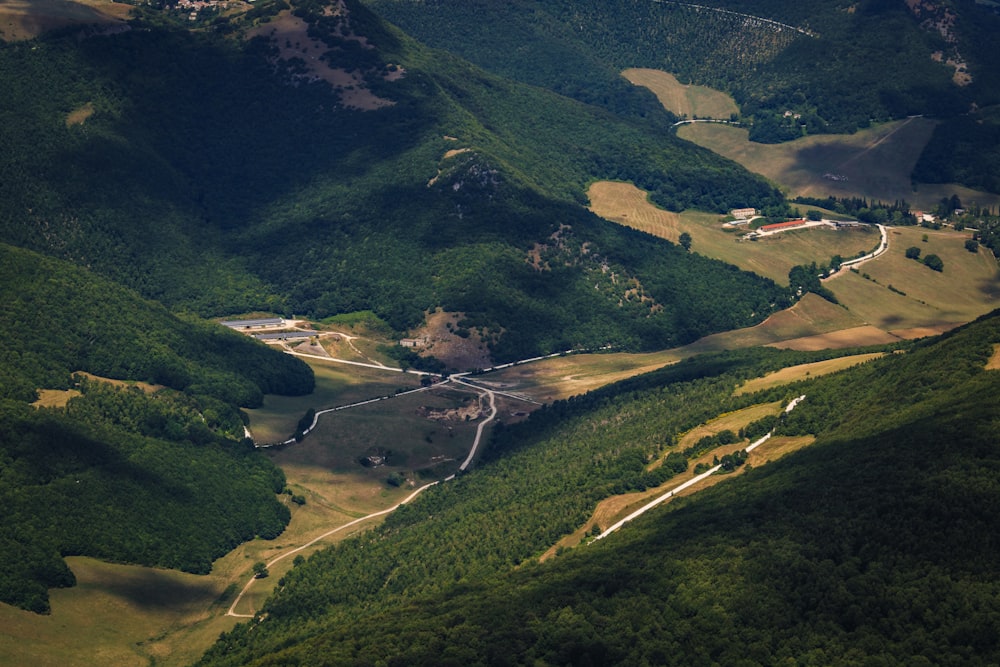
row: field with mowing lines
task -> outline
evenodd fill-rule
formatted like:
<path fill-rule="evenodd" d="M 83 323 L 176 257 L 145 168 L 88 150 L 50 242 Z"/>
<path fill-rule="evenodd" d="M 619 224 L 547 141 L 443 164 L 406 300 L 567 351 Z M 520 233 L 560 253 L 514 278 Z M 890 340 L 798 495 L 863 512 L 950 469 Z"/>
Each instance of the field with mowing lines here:
<path fill-rule="evenodd" d="M 635 85 L 644 86 L 654 93 L 664 108 L 679 116 L 720 119 L 729 119 L 732 114 L 739 114 L 739 109 L 732 97 L 720 91 L 708 87 L 682 84 L 672 74 L 659 70 L 639 68 L 631 68 L 623 71 L 621 75 Z"/>
<path fill-rule="evenodd" d="M 739 240 L 745 230 L 726 226 L 718 215 L 696 212 L 678 214 L 660 209 L 648 201 L 646 193 L 630 183 L 598 182 L 589 187 L 590 209 L 596 214 L 618 224 L 634 228 L 676 243 L 681 233 L 686 232 L 692 236 L 692 251 L 729 263 L 787 285 L 789 271 L 794 265 L 814 263 L 826 265 L 835 253 L 846 259 L 873 250 L 879 243 L 878 231 L 870 227 L 838 229 L 823 227 L 795 230 L 768 236 L 753 242 Z"/>
<path fill-rule="evenodd" d="M 640 492 L 624 494 L 607 498 L 599 502 L 589 520 L 572 533 L 560 540 L 540 557 L 543 561 L 554 556 L 559 548 L 570 548 L 580 545 L 595 525 L 603 530 L 655 498 L 695 477 L 694 468 L 699 463 L 711 464 L 716 456 L 720 457 L 746 448 L 749 442 L 745 440 L 738 443 L 717 448 L 689 462 L 689 469 L 660 486 Z M 736 432 L 750 423 L 768 415 L 778 415 L 783 408 L 780 402 L 752 406 L 721 416 L 688 432 L 671 451 L 677 451 L 693 444 L 702 437 L 715 434 L 727 429 Z M 815 438 L 807 437 L 778 437 L 770 439 L 752 452 L 748 461 L 751 465 L 760 465 L 777 459 L 785 454 L 812 443 Z M 679 493 L 677 497 L 687 496 L 714 485 L 734 475 L 740 474 L 747 468 L 741 467 L 727 475 L 714 475 Z M 672 501 L 666 500 L 665 505 Z"/>
<path fill-rule="evenodd" d="M 817 362 L 788 367 L 749 381 L 736 389 L 735 396 L 764 390 L 802 380 L 809 379 L 840 371 L 871 360 L 883 356 L 882 352 L 848 356 Z"/>
<path fill-rule="evenodd" d="M 909 176 L 932 132 L 936 122 L 924 118 L 911 118 L 867 128 L 852 135 L 813 135 L 782 144 L 762 144 L 749 142 L 747 130 L 725 125 L 702 123 L 678 127 L 678 135 L 733 160 L 779 184 L 790 197 L 807 196 L 865 197 L 890 202 L 902 198 L 918 207 L 931 209 L 945 196 L 958 193 L 963 202 L 991 206 L 1000 205 L 1000 196 L 953 185 L 920 185 L 915 192 Z"/>

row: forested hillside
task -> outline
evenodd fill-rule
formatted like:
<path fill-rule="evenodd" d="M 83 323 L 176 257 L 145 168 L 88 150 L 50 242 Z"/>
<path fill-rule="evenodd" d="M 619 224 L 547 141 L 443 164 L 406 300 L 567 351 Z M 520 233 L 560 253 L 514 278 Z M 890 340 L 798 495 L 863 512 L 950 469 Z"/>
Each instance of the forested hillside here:
<path fill-rule="evenodd" d="M 264 392 L 298 395 L 313 391 L 313 371 L 302 362 L 241 335 L 193 317 L 177 318 L 160 306 L 75 266 L 0 244 L 0 501 L 4 508 L 0 522 L 0 558 L 6 564 L 0 577 L 0 601 L 43 612 L 48 608 L 47 588 L 74 583 L 61 556 L 88 555 L 112 561 L 164 566 L 206 573 L 214 559 L 254 536 L 277 536 L 289 520 L 289 510 L 274 497 L 284 486 L 284 474 L 244 441 L 244 423 L 238 407 L 259 405 Z M 71 389 L 57 407 L 33 407 L 39 389 Z M 104 378 L 147 382 L 146 389 L 114 385 L 76 372 L 87 372 Z"/>
<path fill-rule="evenodd" d="M 421 40 L 452 51 L 488 69 L 626 114 L 646 113 L 633 94 L 627 94 L 619 72 L 628 67 L 653 67 L 677 75 L 682 81 L 711 86 L 731 93 L 741 108 L 743 120 L 751 123 L 750 139 L 767 143 L 785 141 L 807 134 L 850 131 L 893 118 L 922 114 L 948 120 L 999 102 L 1000 60 L 992 45 L 1000 26 L 1000 17 L 993 8 L 970 2 L 905 3 L 901 0 L 867 0 L 863 2 L 742 2 L 738 0 L 710 0 L 695 3 L 642 0 L 563 2 L 556 0 L 519 0 L 501 3 L 448 0 L 366 0 L 371 7 Z M 965 159 L 937 150 L 933 161 L 943 169 L 939 175 L 918 169 L 917 176 L 935 183 L 952 176 L 973 188 L 987 185 L 964 169 Z M 972 144 L 975 140 L 961 121 L 954 129 Z"/>
<path fill-rule="evenodd" d="M 381 22 L 362 5 L 348 1 L 349 15 L 328 14 L 329 3 L 298 1 L 291 15 L 283 2 L 260 1 L 251 13 L 193 33 L 148 9 L 126 31 L 104 34 L 70 32 L 0 47 L 0 72 L 6 87 L 0 106 L 0 226 L 5 241 L 78 263 L 170 306 L 210 316 L 259 310 L 320 316 L 371 309 L 399 331 L 415 326 L 435 307 L 464 313 L 501 358 L 580 346 L 656 347 L 759 321 L 787 298 L 774 284 L 598 220 L 581 207 L 585 185 L 596 177 L 634 180 L 664 206 L 722 211 L 734 205 L 782 208 L 781 193 L 736 165 L 672 137 L 665 129 L 669 119 L 649 94 L 634 93 L 649 113 L 624 119 L 608 111 L 493 76 L 443 52 L 431 51 Z M 370 112 L 344 105 L 344 91 L 303 74 L 304 59 L 281 56 L 292 40 L 269 39 L 268 22 L 303 26 L 298 37 L 320 47 L 323 61 L 355 68 L 384 105 Z M 342 36 L 347 28 L 370 48 Z"/>
<path fill-rule="evenodd" d="M 829 377 L 734 399 L 732 389 L 741 377 L 806 358 L 800 354 L 761 351 L 696 360 L 554 407 L 495 437 L 491 462 L 465 477 L 427 492 L 371 533 L 329 549 L 296 566 L 256 620 L 224 636 L 200 665 L 331 664 L 747 664 L 990 664 L 1000 659 L 997 549 L 998 459 L 999 374 L 985 367 L 1000 339 L 1000 316 L 994 314 L 946 336 Z M 803 393 L 807 399 L 777 427 L 782 434 L 815 433 L 815 445 L 641 517 L 606 539 L 537 565 L 532 559 L 582 520 L 600 497 L 642 484 L 647 456 L 670 450 L 675 434 L 708 417 L 740 405 Z"/>

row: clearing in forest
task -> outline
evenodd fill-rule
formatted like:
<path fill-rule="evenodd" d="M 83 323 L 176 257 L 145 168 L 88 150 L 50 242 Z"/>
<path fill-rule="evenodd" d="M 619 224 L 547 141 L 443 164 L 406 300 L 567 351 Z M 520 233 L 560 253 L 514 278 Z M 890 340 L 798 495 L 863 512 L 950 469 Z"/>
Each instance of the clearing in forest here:
<path fill-rule="evenodd" d="M 719 215 L 692 211 L 679 214 L 661 209 L 650 201 L 646 192 L 629 183 L 604 181 L 592 184 L 588 190 L 591 211 L 607 220 L 642 231 L 676 243 L 683 231 L 692 237 L 692 251 L 728 263 L 769 278 L 780 284 L 788 284 L 788 272 L 794 266 L 814 262 L 825 266 L 835 254 L 847 259 L 873 250 L 880 243 L 877 228 L 866 226 L 837 229 L 825 226 L 794 230 L 768 236 L 755 241 L 742 240 L 747 228 L 727 226 Z"/>
<path fill-rule="evenodd" d="M 953 184 L 937 185 L 920 184 L 914 191 L 910 175 L 935 126 L 936 122 L 925 118 L 909 118 L 867 128 L 850 135 L 814 135 L 781 144 L 762 144 L 749 141 L 748 130 L 726 125 L 703 123 L 685 125 L 678 128 L 678 135 L 739 163 L 779 184 L 790 197 L 807 196 L 863 197 L 890 202 L 901 199 L 923 208 L 933 208 L 943 196 L 958 194 L 964 202 L 975 202 L 984 206 L 1000 205 L 1000 196 L 974 190 Z"/>
<path fill-rule="evenodd" d="M 764 376 L 748 381 L 736 389 L 733 395 L 740 395 L 764 390 L 802 380 L 815 378 L 849 368 L 882 356 L 884 353 L 869 353 L 843 357 L 788 367 L 775 371 Z"/>
<path fill-rule="evenodd" d="M 112 2 L 107 0 L 0 0 L 0 40 L 9 42 L 32 39 L 47 31 L 77 25 L 118 25 L 127 28 L 124 22 L 133 8 L 130 4 Z"/>
<path fill-rule="evenodd" d="M 683 84 L 673 75 L 661 70 L 638 68 L 631 68 L 623 71 L 622 76 L 634 84 L 648 88 L 658 99 L 664 108 L 678 116 L 693 118 L 729 119 L 733 114 L 739 114 L 739 108 L 731 96 L 718 90 L 702 86 Z"/>

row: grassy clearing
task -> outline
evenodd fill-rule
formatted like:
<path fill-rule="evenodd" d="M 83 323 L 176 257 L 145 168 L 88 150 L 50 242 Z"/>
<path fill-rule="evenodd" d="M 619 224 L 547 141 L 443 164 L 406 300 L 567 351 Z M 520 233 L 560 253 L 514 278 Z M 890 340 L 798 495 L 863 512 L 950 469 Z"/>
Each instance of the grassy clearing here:
<path fill-rule="evenodd" d="M 75 389 L 63 390 L 45 389 L 41 389 L 37 391 L 40 398 L 31 404 L 37 408 L 64 408 L 71 398 L 82 395 L 80 391 Z"/>
<path fill-rule="evenodd" d="M 480 379 L 488 380 L 493 389 L 525 395 L 536 401 L 545 403 L 584 393 L 611 383 L 660 368 L 689 356 L 678 350 L 640 354 L 624 353 L 590 354 L 570 355 L 513 367 L 483 375 Z"/>
<path fill-rule="evenodd" d="M 86 558 L 73 557 L 66 559 L 78 580 L 77 587 L 51 591 L 52 614 L 40 616 L 0 604 L 0 624 L 5 629 L 0 635 L 0 662 L 5 665 L 26 665 L 62 667 L 105 665 L 110 667 L 148 665 L 155 658 L 158 664 L 184 664 L 196 659 L 204 649 L 205 644 L 193 652 L 184 651 L 183 645 L 176 648 L 184 655 L 173 654 L 170 661 L 163 662 L 154 638 L 180 626 L 206 623 L 208 616 L 221 608 L 219 600 L 225 589 L 225 582 L 215 577 L 203 577 L 165 570 L 104 563 Z M 234 621 L 223 621 L 214 631 L 213 639 L 224 629 L 230 628 Z"/>
<path fill-rule="evenodd" d="M 130 5 L 102 0 L 9 0 L 0 4 L 0 38 L 7 42 L 31 39 L 47 31 L 74 25 L 96 24 L 100 25 L 118 23 L 127 18 L 132 9 Z"/>
<path fill-rule="evenodd" d="M 560 547 L 571 548 L 581 544 L 594 527 L 598 526 L 603 530 L 662 494 L 694 478 L 694 467 L 700 463 L 710 464 L 716 456 L 720 457 L 746 448 L 748 441 L 717 448 L 690 462 L 688 471 L 675 477 L 659 487 L 640 492 L 625 494 L 608 498 L 600 502 L 588 521 L 571 534 L 566 536 L 544 553 L 539 560 L 545 560 L 554 556 Z M 689 432 L 680 441 L 678 448 L 686 447 L 707 435 L 713 435 L 725 429 L 737 431 L 750 423 L 768 415 L 779 414 L 782 408 L 780 402 L 754 406 L 722 416 Z M 751 466 L 759 466 L 778 459 L 783 455 L 812 443 L 815 439 L 810 436 L 800 437 L 779 437 L 771 438 L 752 452 L 748 460 Z M 714 475 L 680 493 L 675 497 L 686 497 L 745 471 L 747 467 L 742 467 L 727 475 Z M 668 500 L 663 504 L 669 504 L 673 500 Z"/>
<path fill-rule="evenodd" d="M 890 250 L 875 260 L 865 263 L 858 268 L 859 273 L 845 272 L 826 284 L 850 311 L 871 324 L 900 337 L 911 338 L 967 322 L 994 309 L 1000 296 L 1000 277 L 996 261 L 990 252 L 982 248 L 976 253 L 970 253 L 963 247 L 969 233 L 946 230 L 937 231 L 914 227 L 890 229 Z M 944 272 L 932 271 L 921 263 L 904 257 L 908 247 L 919 247 L 923 255 L 936 254 L 944 261 Z M 889 290 L 890 285 L 906 295 Z"/>
<path fill-rule="evenodd" d="M 1000 370 L 1000 344 L 994 344 L 993 349 L 993 353 L 990 359 L 985 366 L 986 370 Z"/>
<path fill-rule="evenodd" d="M 674 213 L 660 209 L 647 200 L 647 193 L 629 183 L 597 182 L 589 187 L 590 209 L 596 214 L 618 224 L 634 228 L 676 243 L 682 232 L 690 233 L 693 242 L 692 249 L 700 254 L 721 260 L 772 279 L 781 284 L 787 284 L 789 271 L 793 266 L 815 262 L 825 265 L 835 253 L 849 259 L 878 246 L 878 232 L 868 227 L 837 230 L 825 227 L 796 230 L 770 236 L 754 242 L 741 241 L 741 237 L 745 230 L 726 226 L 719 215 L 696 212 Z"/>
<path fill-rule="evenodd" d="M 463 460 L 473 441 L 477 420 L 464 418 L 462 409 L 478 411 L 480 400 L 477 392 L 454 389 L 449 385 L 441 385 L 431 390 L 405 395 L 352 409 L 324 415 L 314 431 L 300 443 L 290 446 L 274 454 L 274 461 L 284 468 L 288 465 L 307 466 L 330 472 L 356 477 L 362 483 L 383 484 L 391 473 L 419 474 L 421 470 L 437 468 L 446 476 Z M 371 468 L 364 468 L 358 461 L 376 450 L 389 452 L 387 465 Z M 432 418 L 430 411 L 436 411 L 437 419 Z"/>
<path fill-rule="evenodd" d="M 677 448 L 682 450 L 695 444 L 702 438 L 708 436 L 713 436 L 725 430 L 736 432 L 753 422 L 767 416 L 780 414 L 783 406 L 780 401 L 752 406 L 736 411 L 722 415 L 685 433 L 678 442 Z M 745 441 L 744 446 L 750 443 Z"/>
<path fill-rule="evenodd" d="M 904 199 L 919 207 L 932 208 L 943 197 L 956 193 L 965 201 L 988 205 L 1000 204 L 1000 196 L 972 190 L 957 185 L 921 185 L 915 191 L 909 178 L 913 168 L 936 123 L 925 118 L 911 118 L 871 127 L 851 135 L 815 135 L 782 144 L 770 145 L 749 142 L 747 130 L 718 124 L 692 124 L 679 127 L 678 135 L 733 160 L 781 185 L 790 196 L 815 196 L 864 197 L 890 201 Z"/>
<path fill-rule="evenodd" d="M 88 102 L 68 114 L 65 121 L 66 126 L 70 127 L 83 124 L 87 120 L 95 113 L 95 108 L 92 103 Z"/>
<path fill-rule="evenodd" d="M 806 379 L 810 379 L 840 371 L 871 360 L 883 356 L 883 353 L 870 353 L 844 357 L 789 367 L 770 373 L 766 376 L 748 381 L 738 388 L 733 394 L 738 395 L 760 391 Z"/>
<path fill-rule="evenodd" d="M 785 342 L 846 330 L 850 333 L 837 339 L 831 338 L 829 348 L 840 348 L 868 344 L 876 335 L 881 343 L 898 341 L 896 337 L 870 327 L 861 327 L 864 323 L 842 307 L 832 304 L 813 294 L 807 294 L 792 308 L 776 313 L 757 326 L 708 336 L 686 346 L 658 352 L 638 354 L 634 353 L 586 354 L 553 358 L 484 375 L 499 390 L 523 394 L 540 402 L 549 402 L 580 394 L 623 379 L 654 370 L 697 354 L 762 345 L 787 346 Z"/>
<path fill-rule="evenodd" d="M 247 411 L 250 416 L 250 426 L 256 441 L 262 443 L 283 441 L 294 433 L 298 421 L 307 410 L 311 408 L 319 410 L 392 394 L 399 388 L 414 388 L 419 386 L 419 379 L 415 375 L 341 364 L 314 359 L 307 359 L 316 376 L 316 389 L 311 395 L 296 397 L 266 395 L 263 407 Z"/>
<path fill-rule="evenodd" d="M 636 68 L 623 70 L 622 75 L 633 84 L 646 87 L 654 93 L 664 108 L 680 116 L 722 119 L 728 119 L 731 114 L 739 114 L 739 109 L 732 97 L 720 91 L 702 86 L 681 84 L 672 74 L 659 70 Z"/>

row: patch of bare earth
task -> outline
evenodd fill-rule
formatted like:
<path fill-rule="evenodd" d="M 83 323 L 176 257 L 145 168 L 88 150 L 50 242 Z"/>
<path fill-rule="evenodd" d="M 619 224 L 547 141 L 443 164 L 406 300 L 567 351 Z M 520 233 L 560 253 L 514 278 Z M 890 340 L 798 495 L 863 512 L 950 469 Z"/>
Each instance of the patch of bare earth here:
<path fill-rule="evenodd" d="M 987 363 L 985 368 L 988 370 L 1000 370 L 1000 344 L 994 344 L 993 353 L 990 359 Z"/>
<path fill-rule="evenodd" d="M 67 127 L 70 127 L 83 124 L 85 122 L 95 113 L 95 109 L 92 103 L 89 102 L 71 112 L 67 115 L 65 123 Z"/>
<path fill-rule="evenodd" d="M 268 37 L 278 50 L 278 59 L 294 67 L 296 80 L 306 82 L 324 81 L 332 86 L 340 96 L 342 106 L 360 110 L 370 111 L 396 104 L 391 100 L 379 97 L 369 89 L 365 79 L 367 73 L 357 70 L 332 67 L 324 57 L 334 50 L 320 39 L 315 39 L 308 34 L 309 24 L 303 19 L 292 14 L 291 10 L 284 10 L 271 20 L 247 32 L 247 39 L 259 36 Z M 349 13 L 342 1 L 326 9 L 327 16 L 340 16 L 344 18 L 336 38 L 356 42 L 366 49 L 375 49 L 363 36 L 356 35 L 347 28 Z M 406 72 L 400 67 L 390 67 L 388 72 L 382 75 L 386 81 L 399 80 Z"/>
<path fill-rule="evenodd" d="M 466 330 L 459 326 L 459 322 L 464 318 L 463 314 L 446 312 L 439 309 L 426 317 L 425 325 L 412 333 L 414 338 L 423 344 L 417 350 L 420 354 L 433 356 L 452 368 L 464 370 L 491 367 L 493 363 L 489 353 L 488 346 L 476 330 Z"/>

